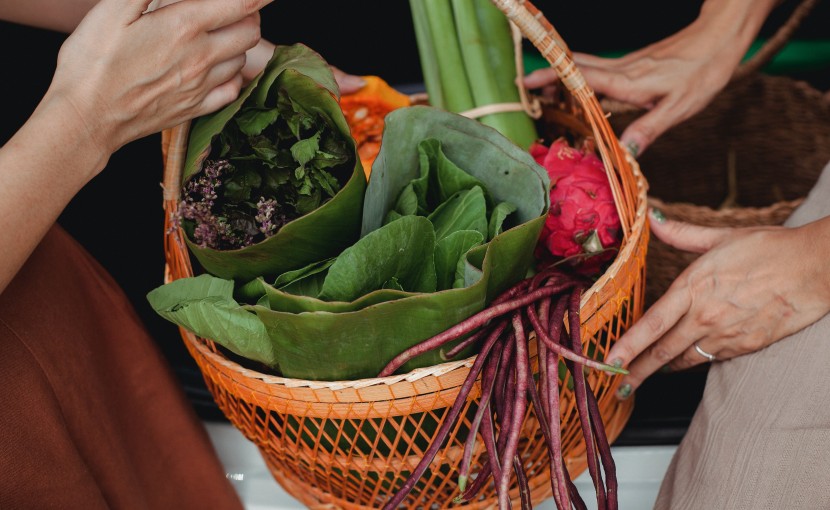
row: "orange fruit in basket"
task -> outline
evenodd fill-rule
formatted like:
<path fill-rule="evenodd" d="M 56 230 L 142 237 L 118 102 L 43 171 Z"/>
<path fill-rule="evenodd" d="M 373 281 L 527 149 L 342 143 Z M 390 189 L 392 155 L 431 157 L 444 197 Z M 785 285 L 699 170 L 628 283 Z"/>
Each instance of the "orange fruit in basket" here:
<path fill-rule="evenodd" d="M 371 172 L 371 165 L 379 152 L 386 114 L 398 108 L 408 106 L 412 103 L 410 97 L 397 91 L 381 78 L 376 76 L 361 76 L 367 83 L 355 93 L 343 95 L 340 101 L 340 105 L 357 146 L 358 152 L 367 180 Z"/>

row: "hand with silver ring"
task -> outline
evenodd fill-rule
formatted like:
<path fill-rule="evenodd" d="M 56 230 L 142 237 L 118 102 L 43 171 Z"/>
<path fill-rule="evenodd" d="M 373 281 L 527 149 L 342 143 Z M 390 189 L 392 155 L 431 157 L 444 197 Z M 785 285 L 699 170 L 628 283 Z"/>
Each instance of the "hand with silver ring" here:
<path fill-rule="evenodd" d="M 702 356 L 706 358 L 709 362 L 713 362 L 717 359 L 716 358 L 715 356 L 703 350 L 697 343 L 694 344 L 694 349 Z"/>
<path fill-rule="evenodd" d="M 830 250 L 830 216 L 799 227 L 709 228 L 669 220 L 653 210 L 650 215 L 651 232 L 662 241 L 678 249 L 701 254 L 673 283 L 665 293 L 614 344 L 604 358 L 607 363 L 628 368 L 629 374 L 621 377 L 618 397 L 626 398 L 649 376 L 665 367 L 675 372 L 716 360 L 720 362 L 757 351 L 811 324 L 830 312 L 830 273 L 827 269 L 826 255 Z"/>

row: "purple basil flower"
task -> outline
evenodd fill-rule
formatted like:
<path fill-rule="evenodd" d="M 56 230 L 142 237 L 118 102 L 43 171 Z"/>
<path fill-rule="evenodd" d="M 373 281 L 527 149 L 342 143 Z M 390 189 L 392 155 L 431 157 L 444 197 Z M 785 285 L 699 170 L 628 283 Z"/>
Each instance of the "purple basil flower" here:
<path fill-rule="evenodd" d="M 257 214 L 254 218 L 259 225 L 259 231 L 266 236 L 266 238 L 273 234 L 277 230 L 277 225 L 273 222 L 273 218 L 278 206 L 278 202 L 274 199 L 267 199 L 261 196 L 257 204 Z"/>

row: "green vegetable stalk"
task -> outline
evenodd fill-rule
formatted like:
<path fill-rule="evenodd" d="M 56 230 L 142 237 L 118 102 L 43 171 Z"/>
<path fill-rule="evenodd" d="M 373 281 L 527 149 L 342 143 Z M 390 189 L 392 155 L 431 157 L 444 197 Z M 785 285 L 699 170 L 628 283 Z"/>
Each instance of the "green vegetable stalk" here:
<path fill-rule="evenodd" d="M 520 102 L 519 92 L 515 83 L 516 71 L 512 37 L 508 21 L 501 11 L 488 0 L 410 0 L 424 82 L 432 105 L 456 113 L 491 104 Z M 497 130 L 522 148 L 527 149 L 538 137 L 534 121 L 526 113 L 519 111 L 491 114 L 481 117 L 478 121 Z"/>

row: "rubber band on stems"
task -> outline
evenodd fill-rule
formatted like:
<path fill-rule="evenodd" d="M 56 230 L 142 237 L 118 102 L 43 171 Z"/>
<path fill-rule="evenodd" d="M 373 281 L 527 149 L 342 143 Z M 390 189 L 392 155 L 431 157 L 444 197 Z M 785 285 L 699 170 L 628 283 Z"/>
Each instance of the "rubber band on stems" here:
<path fill-rule="evenodd" d="M 542 115 L 542 108 L 538 98 L 531 98 L 522 82 L 524 75 L 524 67 L 522 47 L 523 36 L 517 25 L 511 21 L 509 22 L 514 45 L 514 53 L 516 68 L 516 78 L 515 83 L 519 92 L 520 102 L 497 103 L 493 104 L 480 106 L 463 112 L 459 112 L 460 115 L 473 119 L 477 119 L 490 114 L 523 111 L 527 113 L 532 119 L 539 119 Z"/>

